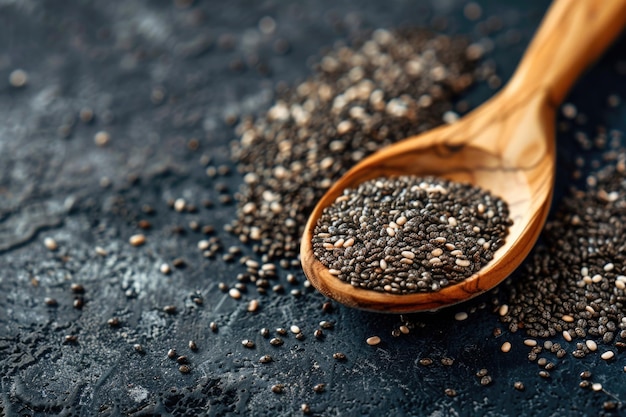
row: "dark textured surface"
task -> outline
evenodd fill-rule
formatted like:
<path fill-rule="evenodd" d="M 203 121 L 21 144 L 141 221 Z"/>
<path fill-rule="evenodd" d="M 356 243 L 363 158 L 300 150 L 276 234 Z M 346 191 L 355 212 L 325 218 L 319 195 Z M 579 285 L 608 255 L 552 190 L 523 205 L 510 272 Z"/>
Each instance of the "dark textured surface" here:
<path fill-rule="evenodd" d="M 399 318 L 336 307 L 332 313 L 322 312 L 323 297 L 304 287 L 301 270 L 292 268 L 301 283 L 289 285 L 281 268 L 278 280 L 287 290 L 285 294 L 258 295 L 252 285 L 238 302 L 216 288 L 221 281 L 233 286 L 242 265 L 203 258 L 196 246 L 203 236 L 187 227 L 190 221 L 213 225 L 226 248 L 237 241 L 221 229 L 233 218 L 234 205 L 220 204 L 217 184 L 223 183 L 234 193 L 242 179 L 236 174 L 208 178 L 200 161 L 202 155 L 211 155 L 214 165 L 229 164 L 228 142 L 235 137 L 223 116 L 233 113 L 260 113 L 268 107 L 276 81 L 294 82 L 308 76 L 307 58 L 357 29 L 438 23 L 434 16 L 450 16 L 447 31 L 465 33 L 478 40 L 484 37 L 475 23 L 466 21 L 457 2 L 370 1 L 355 3 L 344 1 L 282 3 L 271 1 L 198 2 L 189 8 L 176 7 L 171 1 L 138 2 L 0 0 L 0 415 L 226 415 L 300 415 L 300 403 L 308 402 L 314 415 L 600 415 L 604 401 L 626 398 L 622 354 L 609 364 L 593 354 L 581 360 L 544 354 L 558 365 L 548 380 L 538 377 L 538 365 L 528 362 L 521 332 L 510 336 L 491 311 L 490 296 L 440 313 L 415 316 L 416 325 L 409 335 L 393 338 L 389 333 L 400 324 Z M 569 98 L 588 119 L 581 129 L 592 134 L 600 123 L 612 129 L 626 129 L 626 105 L 607 110 L 606 97 L 614 91 L 626 98 L 625 82 L 615 69 L 625 69 L 624 39 L 576 87 Z M 495 47 L 487 56 L 495 62 L 503 79 L 507 80 L 546 7 L 547 1 L 520 2 L 516 6 L 484 1 L 482 22 L 498 14 L 504 27 L 490 35 Z M 556 199 L 571 183 L 566 179 L 577 151 L 571 129 L 559 134 L 560 176 Z M 261 328 L 287 327 L 297 324 L 307 336 L 302 342 L 289 333 L 283 346 L 274 347 L 258 333 Z M 596 393 L 578 388 L 579 372 L 589 368 L 606 391 Z M 127 243 L 142 218 L 151 222 L 146 245 L 136 248 Z M 189 358 L 191 372 L 183 375 L 165 353 L 172 347 Z M 200 207 L 196 213 L 177 213 L 166 202 L 181 197 Z M 15 68 L 25 69 L 29 78 L 25 88 L 10 87 L 7 77 Z M 256 28 L 260 18 L 268 14 L 277 21 L 275 35 L 261 35 Z M 159 272 L 159 264 L 182 257 L 188 265 L 166 276 Z M 86 289 L 83 309 L 74 308 L 70 284 L 81 283 Z M 312 336 L 321 319 L 337 323 L 321 341 Z M 493 92 L 482 85 L 467 95 L 474 107 Z M 102 129 L 111 134 L 109 146 L 95 147 L 92 136 Z M 482 387 L 474 373 L 483 367 L 488 369 L 494 383 Z M 275 39 L 286 39 L 291 47 L 286 55 L 273 51 Z M 96 117 L 90 124 L 79 121 L 78 112 L 91 107 Z M 58 251 L 48 251 L 42 243 L 48 235 L 59 243 Z M 456 322 L 452 316 L 457 310 L 474 311 L 466 321 Z M 366 345 L 365 338 L 377 334 L 384 340 L 376 347 Z M 513 342 L 513 351 L 505 355 L 499 351 L 504 339 Z M 247 312 L 247 300 L 260 299 L 258 312 Z M 235 41 L 232 50 L 223 47 L 225 33 Z M 163 103 L 153 103 L 155 90 L 165 92 Z M 201 144 L 195 153 L 186 146 L 193 137 Z M 286 384 L 283 394 L 271 393 L 271 385 Z M 106 325 L 112 316 L 121 319 L 119 329 Z M 241 346 L 243 338 L 256 341 L 254 350 Z M 516 380 L 525 382 L 524 393 L 512 389 Z M 331 356 L 341 350 L 348 358 L 341 363 Z M 275 359 L 267 365 L 257 360 L 267 353 Z M 315 393 L 312 387 L 325 382 L 327 392 Z M 150 217 L 141 211 L 146 203 L 156 210 Z M 176 305 L 176 315 L 162 312 L 166 305 Z M 186 347 L 190 338 L 198 342 L 196 353 Z M 56 298 L 57 307 L 46 306 L 44 297 Z M 428 356 L 435 362 L 426 368 L 418 362 Z M 199 307 L 191 298 L 200 293 L 205 303 Z M 453 399 L 443 394 L 447 387 L 458 391 Z M 76 343 L 64 343 L 65 335 L 77 335 Z M 440 364 L 443 357 L 455 359 L 451 367 Z M 212 209 L 202 207 L 205 198 L 216 202 Z M 304 292 L 299 298 L 288 293 L 296 287 Z M 105 248 L 107 256 L 96 255 L 95 246 Z M 102 177 L 110 179 L 111 187 L 100 187 Z M 208 327 L 212 320 L 220 326 L 215 334 Z M 492 334 L 497 326 L 506 331 L 498 338 Z M 183 234 L 172 232 L 177 224 L 187 231 Z M 144 354 L 134 351 L 136 343 L 143 345 Z M 519 34 L 520 43 L 508 42 Z M 569 353 L 573 344 L 563 343 Z"/>

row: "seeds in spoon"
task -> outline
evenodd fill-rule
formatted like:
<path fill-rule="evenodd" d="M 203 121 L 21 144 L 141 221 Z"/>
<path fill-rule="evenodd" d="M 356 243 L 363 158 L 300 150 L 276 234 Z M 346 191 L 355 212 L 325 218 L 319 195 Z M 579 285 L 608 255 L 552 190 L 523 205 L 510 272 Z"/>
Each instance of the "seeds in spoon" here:
<path fill-rule="evenodd" d="M 359 288 L 395 294 L 404 294 L 437 291 L 444 287 L 464 280 L 479 270 L 493 258 L 493 254 L 502 245 L 511 223 L 506 202 L 475 186 L 429 177 L 402 176 L 393 178 L 380 178 L 364 182 L 355 188 L 348 189 L 324 210 L 315 228 L 312 243 L 315 256 L 339 279 Z M 355 241 L 351 246 L 335 245 L 335 241 Z"/>

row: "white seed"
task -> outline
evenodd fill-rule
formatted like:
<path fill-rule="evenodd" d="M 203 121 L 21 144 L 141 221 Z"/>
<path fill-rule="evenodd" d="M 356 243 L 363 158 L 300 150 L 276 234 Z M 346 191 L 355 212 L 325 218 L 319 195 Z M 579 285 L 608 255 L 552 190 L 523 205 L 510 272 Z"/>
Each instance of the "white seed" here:
<path fill-rule="evenodd" d="M 505 316 L 509 311 L 509 306 L 506 304 L 504 304 L 500 306 L 498 312 L 500 316 Z"/>
<path fill-rule="evenodd" d="M 98 131 L 94 136 L 94 142 L 97 146 L 102 147 L 106 146 L 110 141 L 110 135 L 108 132 L 104 131 Z"/>
<path fill-rule="evenodd" d="M 607 361 L 613 358 L 614 356 L 614 352 L 612 351 L 607 351 L 603 353 L 602 353 L 601 357 L 603 360 L 607 360 Z"/>
<path fill-rule="evenodd" d="M 290 331 L 295 334 L 297 334 L 301 332 L 301 330 L 297 325 L 294 325 L 290 326 Z"/>
<path fill-rule="evenodd" d="M 415 262 L 411 259 L 407 258 L 403 258 L 400 260 L 400 264 L 401 263 L 409 265 L 413 264 Z"/>
<path fill-rule="evenodd" d="M 504 342 L 501 346 L 501 351 L 505 353 L 508 353 L 511 349 L 512 346 L 510 342 L 506 341 L 508 342 Z"/>
<path fill-rule="evenodd" d="M 434 257 L 438 257 L 443 254 L 443 250 L 439 248 L 435 248 L 435 249 L 431 251 L 432 256 Z"/>
<path fill-rule="evenodd" d="M 569 332 L 570 331 L 564 330 L 562 333 L 563 337 L 566 341 L 570 342 L 572 341 L 572 337 Z"/>
<path fill-rule="evenodd" d="M 174 209 L 178 212 L 182 212 L 186 207 L 186 202 L 184 199 L 180 198 L 179 198 L 175 200 L 174 205 Z"/>
<path fill-rule="evenodd" d="M 337 248 L 342 247 L 345 241 L 343 238 L 338 239 L 334 244 L 334 247 Z"/>
<path fill-rule="evenodd" d="M 596 392 L 600 391 L 604 388 L 603 387 L 601 383 L 593 383 L 591 387 L 592 390 Z"/>
<path fill-rule="evenodd" d="M 133 246 L 140 246 L 144 244 L 146 240 L 145 236 L 142 234 L 138 234 L 131 236 L 129 239 L 129 243 Z"/>
<path fill-rule="evenodd" d="M 343 247 L 345 248 L 350 247 L 354 245 L 355 241 L 353 238 L 349 238 L 343 243 Z"/>
<path fill-rule="evenodd" d="M 404 258 L 410 259 L 414 259 L 415 258 L 415 254 L 413 252 L 409 251 L 402 251 L 401 254 Z"/>
<path fill-rule="evenodd" d="M 160 269 L 159 267 L 161 273 L 166 275 L 170 273 L 171 271 L 171 267 L 166 263 L 164 263 L 160 265 Z"/>
<path fill-rule="evenodd" d="M 620 280 L 616 280 L 615 283 L 615 287 L 622 290 L 626 289 L 626 283 Z"/>
<path fill-rule="evenodd" d="M 26 72 L 24 70 L 20 69 L 15 69 L 17 70 L 12 71 L 9 76 L 9 81 L 10 85 L 17 88 L 25 86 L 28 80 L 28 76 Z"/>
<path fill-rule="evenodd" d="M 372 336 L 366 339 L 366 343 L 371 346 L 373 346 L 378 345 L 381 341 L 380 337 L 378 336 Z"/>
<path fill-rule="evenodd" d="M 241 293 L 238 289 L 234 288 L 231 288 L 229 291 L 229 296 L 233 298 L 234 299 L 240 299 L 241 297 Z"/>
<path fill-rule="evenodd" d="M 603 277 L 601 275 L 597 274 L 591 278 L 591 279 L 593 283 L 598 283 L 602 281 Z"/>
<path fill-rule="evenodd" d="M 341 271 L 334 269 L 329 269 L 328 272 L 332 275 L 336 276 L 340 275 Z"/>
<path fill-rule="evenodd" d="M 457 226 L 458 224 L 457 219 L 453 217 L 449 217 L 448 220 L 448 224 L 453 227 Z"/>
<path fill-rule="evenodd" d="M 466 320 L 468 317 L 468 313 L 464 311 L 460 311 L 462 312 L 457 312 L 454 317 L 456 319 L 454 320 L 461 321 Z"/>
<path fill-rule="evenodd" d="M 589 271 L 587 267 L 582 267 L 580 272 L 581 274 L 581 276 L 585 276 L 589 275 Z"/>
<path fill-rule="evenodd" d="M 525 345 L 529 347 L 535 347 L 537 345 L 537 341 L 533 339 L 525 339 L 523 343 Z"/>
<path fill-rule="evenodd" d="M 387 266 L 387 262 L 383 259 L 381 259 L 379 265 L 380 263 L 380 268 L 384 270 L 386 270 L 388 265 Z"/>
<path fill-rule="evenodd" d="M 397 219 L 396 219 L 395 223 L 400 226 L 402 226 L 406 223 L 408 219 L 404 216 L 402 216 Z"/>
<path fill-rule="evenodd" d="M 197 244 L 198 249 L 203 251 L 209 249 L 210 245 L 209 241 L 207 240 L 200 240 Z"/>
<path fill-rule="evenodd" d="M 586 311 L 592 314 L 596 313 L 595 312 L 595 311 L 592 306 L 587 305 L 585 308 Z"/>
<path fill-rule="evenodd" d="M 604 265 L 603 269 L 608 272 L 613 270 L 614 268 L 614 264 L 612 263 L 608 263 Z"/>
<path fill-rule="evenodd" d="M 456 265 L 463 267 L 467 267 L 470 266 L 471 262 L 469 260 L 457 259 L 455 261 Z"/>
<path fill-rule="evenodd" d="M 246 267 L 254 269 L 258 269 L 260 266 L 259 262 L 252 259 L 248 259 L 245 263 Z"/>
<path fill-rule="evenodd" d="M 393 228 L 389 227 L 387 227 L 386 230 L 387 234 L 391 237 L 394 237 L 395 235 L 395 230 Z"/>
<path fill-rule="evenodd" d="M 409 334 L 410 332 L 409 328 L 405 325 L 401 325 L 399 328 L 400 332 L 403 334 Z"/>
<path fill-rule="evenodd" d="M 95 247 L 95 251 L 98 255 L 102 256 L 106 256 L 108 254 L 107 251 L 103 248 L 99 246 L 97 246 Z"/>
<path fill-rule="evenodd" d="M 562 318 L 562 320 L 569 323 L 574 322 L 574 317 L 573 317 L 570 315 L 563 315 Z"/>
<path fill-rule="evenodd" d="M 586 340 L 585 343 L 587 347 L 590 351 L 596 351 L 597 349 L 597 345 L 595 341 L 591 340 Z"/>
<path fill-rule="evenodd" d="M 54 250 L 58 249 L 58 245 L 56 241 L 52 238 L 50 237 L 46 237 L 43 242 L 45 247 L 49 250 L 52 251 L 56 251 Z"/>
<path fill-rule="evenodd" d="M 252 299 L 248 304 L 248 308 L 246 309 L 250 312 L 256 312 L 259 306 L 259 301 L 255 299 Z"/>

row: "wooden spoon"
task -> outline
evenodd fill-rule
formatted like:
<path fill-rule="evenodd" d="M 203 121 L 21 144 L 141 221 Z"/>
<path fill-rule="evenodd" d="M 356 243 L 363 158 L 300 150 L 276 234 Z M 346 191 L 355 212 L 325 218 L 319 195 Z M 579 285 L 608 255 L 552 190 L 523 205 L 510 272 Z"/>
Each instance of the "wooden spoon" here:
<path fill-rule="evenodd" d="M 498 94 L 459 121 L 404 140 L 382 149 L 361 161 L 334 184 L 317 204 L 308 220 L 301 244 L 301 260 L 304 271 L 310 282 L 323 294 L 345 305 L 367 310 L 398 313 L 433 310 L 469 299 L 494 287 L 515 270 L 529 253 L 541 231 L 550 207 L 555 173 L 555 112 L 570 87 L 587 65 L 596 59 L 619 33 L 626 22 L 626 0 L 556 0 L 551 6 L 512 79 Z M 398 295 L 357 288 L 330 274 L 328 270 L 314 255 L 312 247 L 313 231 L 324 208 L 332 204 L 344 189 L 378 176 L 433 175 L 460 182 L 471 183 L 489 191 L 507 201 L 513 223 L 504 245 L 496 252 L 492 261 L 466 280 L 443 288 L 439 291 Z"/>

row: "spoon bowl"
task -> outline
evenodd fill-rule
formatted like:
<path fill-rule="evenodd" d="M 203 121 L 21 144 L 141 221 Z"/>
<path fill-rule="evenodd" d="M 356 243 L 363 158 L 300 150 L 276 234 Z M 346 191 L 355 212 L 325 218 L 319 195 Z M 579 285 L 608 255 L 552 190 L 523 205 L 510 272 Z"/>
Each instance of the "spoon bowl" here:
<path fill-rule="evenodd" d="M 494 97 L 459 121 L 404 140 L 380 150 L 359 162 L 332 186 L 314 208 L 306 225 L 301 244 L 301 263 L 307 278 L 321 293 L 345 305 L 367 310 L 395 313 L 403 313 L 437 309 L 464 301 L 495 287 L 518 267 L 533 247 L 544 225 L 551 203 L 555 172 L 555 111 L 579 73 L 607 47 L 626 22 L 626 2 L 619 0 L 601 2 L 582 0 L 574 5 L 567 0 L 554 2 L 511 81 Z M 315 228 L 324 208 L 332 204 L 344 191 L 370 179 L 400 175 L 433 176 L 482 187 L 507 202 L 513 223 L 503 246 L 496 251 L 492 260 L 469 278 L 436 291 L 397 295 L 358 288 L 337 278 L 314 256 L 312 244 Z M 585 28 L 585 37 L 581 39 L 581 28 Z"/>

